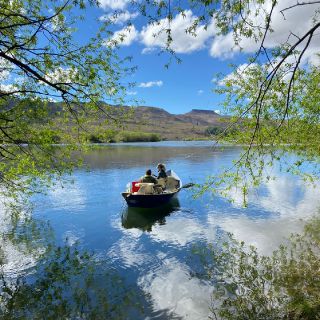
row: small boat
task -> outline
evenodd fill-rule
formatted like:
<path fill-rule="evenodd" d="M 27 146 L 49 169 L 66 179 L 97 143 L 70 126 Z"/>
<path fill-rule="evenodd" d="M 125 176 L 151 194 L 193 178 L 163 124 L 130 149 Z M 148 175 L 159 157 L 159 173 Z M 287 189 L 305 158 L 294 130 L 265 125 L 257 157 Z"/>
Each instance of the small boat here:
<path fill-rule="evenodd" d="M 128 184 L 126 192 L 123 192 L 122 195 L 129 207 L 137 207 L 146 208 L 157 207 L 167 203 L 178 194 L 181 189 L 191 187 L 193 184 L 182 186 L 181 180 L 174 171 L 170 170 L 166 172 L 168 177 L 164 179 L 158 179 L 159 184 L 147 183 L 133 182 Z"/>

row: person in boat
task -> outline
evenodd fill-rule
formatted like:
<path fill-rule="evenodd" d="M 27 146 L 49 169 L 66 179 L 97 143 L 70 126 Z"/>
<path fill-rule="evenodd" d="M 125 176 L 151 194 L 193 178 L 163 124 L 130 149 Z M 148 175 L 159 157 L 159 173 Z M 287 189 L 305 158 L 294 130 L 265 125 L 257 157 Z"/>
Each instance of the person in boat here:
<path fill-rule="evenodd" d="M 157 165 L 158 173 L 157 179 L 163 178 L 167 178 L 167 174 L 166 173 L 164 164 L 160 163 Z"/>
<path fill-rule="evenodd" d="M 146 172 L 146 174 L 142 177 L 140 178 L 140 182 L 145 183 L 152 183 L 157 184 L 157 180 L 153 175 L 152 177 L 152 173 L 150 169 L 149 168 Z"/>

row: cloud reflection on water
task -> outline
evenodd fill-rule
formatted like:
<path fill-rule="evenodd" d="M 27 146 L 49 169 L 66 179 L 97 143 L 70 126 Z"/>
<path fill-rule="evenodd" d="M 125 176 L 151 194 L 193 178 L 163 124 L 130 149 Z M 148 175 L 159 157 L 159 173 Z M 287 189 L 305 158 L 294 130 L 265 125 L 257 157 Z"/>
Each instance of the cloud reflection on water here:
<path fill-rule="evenodd" d="M 74 182 L 67 183 L 64 185 L 58 184 L 51 188 L 47 191 L 48 197 L 45 199 L 51 203 L 47 204 L 52 208 L 58 207 L 59 208 L 63 207 L 69 211 L 72 211 L 73 213 L 77 213 L 81 212 L 81 208 L 84 210 L 86 206 L 87 195 L 87 191 L 85 186 L 81 184 L 81 180 L 77 178 Z"/>
<path fill-rule="evenodd" d="M 173 258 L 162 259 L 162 264 L 157 268 L 139 278 L 138 283 L 144 291 L 150 295 L 156 309 L 161 310 L 168 310 L 174 314 L 179 316 L 183 319 L 190 319 L 197 320 L 208 318 L 209 312 L 208 307 L 210 304 L 210 287 L 200 282 L 200 280 L 196 278 L 190 278 L 190 272 L 186 266 L 186 265 Z"/>
<path fill-rule="evenodd" d="M 151 232 L 150 236 L 153 241 L 161 241 L 171 245 L 179 246 L 184 247 L 194 242 L 202 239 L 210 242 L 214 241 L 215 237 L 215 226 L 204 224 L 194 217 L 189 218 L 182 216 L 175 216 L 165 225 L 158 225 L 154 227 L 152 232 Z"/>
<path fill-rule="evenodd" d="M 7 209 L 6 208 L 3 198 L 0 202 L 0 264 L 1 272 L 7 277 L 15 278 L 33 268 L 37 263 L 39 258 L 45 249 L 41 244 L 34 246 L 28 241 L 28 238 L 24 239 L 26 241 L 17 241 L 17 239 L 13 237 L 12 230 L 12 221 Z M 28 228 L 27 224 L 29 223 L 28 219 L 29 217 L 27 212 L 21 212 L 20 223 L 24 223 L 26 228 Z M 19 232 L 19 226 L 17 226 L 17 232 Z"/>
<path fill-rule="evenodd" d="M 253 192 L 248 196 L 249 208 L 243 212 L 257 211 L 262 210 L 272 215 L 267 218 L 262 216 L 254 218 L 244 214 L 223 216 L 216 217 L 217 212 L 211 212 L 211 220 L 218 226 L 227 232 L 233 233 L 236 239 L 256 246 L 259 252 L 265 254 L 269 254 L 288 238 L 291 233 L 301 232 L 306 220 L 314 215 L 318 212 L 320 204 L 319 191 L 320 184 L 312 185 L 306 183 L 291 176 L 283 176 L 279 175 L 277 179 L 271 181 L 264 185 L 265 190 L 262 195 Z M 241 200 L 239 193 L 234 193 L 235 203 L 232 205 L 237 208 Z"/>
<path fill-rule="evenodd" d="M 128 234 L 115 242 L 107 254 L 107 257 L 115 262 L 121 259 L 121 267 L 127 268 L 138 267 L 142 266 L 151 262 L 152 262 L 152 258 L 146 251 L 143 245 L 139 240 L 140 239 Z"/>

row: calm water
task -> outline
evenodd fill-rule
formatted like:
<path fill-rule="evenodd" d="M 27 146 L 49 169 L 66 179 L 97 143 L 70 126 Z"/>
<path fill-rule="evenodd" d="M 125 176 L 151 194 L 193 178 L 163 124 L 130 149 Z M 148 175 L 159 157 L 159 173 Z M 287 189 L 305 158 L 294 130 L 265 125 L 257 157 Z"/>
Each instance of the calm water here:
<path fill-rule="evenodd" d="M 127 283 L 148 296 L 145 300 L 146 314 L 140 315 L 140 319 L 171 319 L 175 317 L 185 319 L 204 319 L 209 315 L 210 287 L 196 278 L 189 276 L 192 272 L 191 253 L 194 244 L 212 243 L 221 232 L 231 232 L 238 238 L 256 246 L 261 253 L 268 254 L 292 232 L 299 232 L 304 224 L 300 219 L 305 219 L 317 213 L 319 205 L 319 189 L 306 185 L 295 177 L 274 172 L 279 177 L 249 194 L 249 208 L 242 208 L 242 196 L 236 189 L 232 191 L 233 203 L 219 197 L 207 195 L 194 201 L 191 190 L 184 190 L 179 193 L 178 200 L 167 206 L 159 209 L 128 209 L 120 194 L 129 181 L 133 181 L 142 175 L 148 167 L 155 170 L 158 161 L 166 164 L 167 169 L 173 169 L 180 177 L 184 183 L 193 182 L 203 182 L 208 175 L 213 175 L 229 165 L 236 158 L 240 151 L 239 147 L 212 148 L 210 143 L 190 142 L 167 142 L 102 146 L 93 151 L 85 158 L 90 170 L 78 170 L 73 175 L 74 183 L 64 187 L 58 186 L 51 189 L 46 196 L 38 196 L 35 200 L 35 216 L 50 221 L 58 242 L 62 244 L 66 241 L 70 245 L 78 243 L 80 247 L 93 251 L 97 259 L 113 267 L 126 279 Z"/>

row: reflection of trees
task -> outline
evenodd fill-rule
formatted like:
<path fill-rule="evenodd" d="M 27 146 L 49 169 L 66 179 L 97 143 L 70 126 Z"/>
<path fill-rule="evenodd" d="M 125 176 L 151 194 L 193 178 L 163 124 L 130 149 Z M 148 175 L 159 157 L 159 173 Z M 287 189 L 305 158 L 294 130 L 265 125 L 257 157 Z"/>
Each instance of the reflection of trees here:
<path fill-rule="evenodd" d="M 227 153 L 234 154 L 238 154 L 239 150 L 234 147 L 203 147 L 155 147 L 147 146 L 149 147 L 125 146 L 104 146 L 92 148 L 89 153 L 84 155 L 84 161 L 90 168 L 94 169 L 128 167 L 130 168 L 135 167 L 139 167 L 143 164 L 154 164 L 155 167 L 157 163 L 162 162 L 166 163 L 171 159 L 175 160 L 180 157 L 191 163 L 198 163 L 202 161 L 206 161 L 213 156 L 221 156 L 225 157 Z"/>
<path fill-rule="evenodd" d="M 282 245 L 269 256 L 261 255 L 254 246 L 248 246 L 244 241 L 239 242 L 230 234 L 223 234 L 217 242 L 209 246 L 198 246 L 195 250 L 203 268 L 196 276 L 203 277 L 212 284 L 212 298 L 211 319 L 266 319 L 318 319 L 320 314 L 320 295 L 319 291 L 320 281 L 320 239 L 319 235 L 320 227 L 320 216 L 316 216 L 306 224 L 302 235 L 293 234 L 286 245 Z"/>
<path fill-rule="evenodd" d="M 0 319 L 76 319 L 90 319 L 123 318 L 129 307 L 131 292 L 125 287 L 123 282 L 111 268 L 107 268 L 102 262 L 98 263 L 90 253 L 81 251 L 75 246 L 56 246 L 50 226 L 46 223 L 32 218 L 30 214 L 10 215 L 8 213 L 4 216 L 8 219 L 6 231 L 2 236 L 0 250 Z M 5 254 L 7 246 L 12 246 L 20 255 L 31 256 L 37 264 L 27 270 L 22 268 L 16 271 L 16 275 L 7 272 L 6 266 L 9 262 Z"/>

